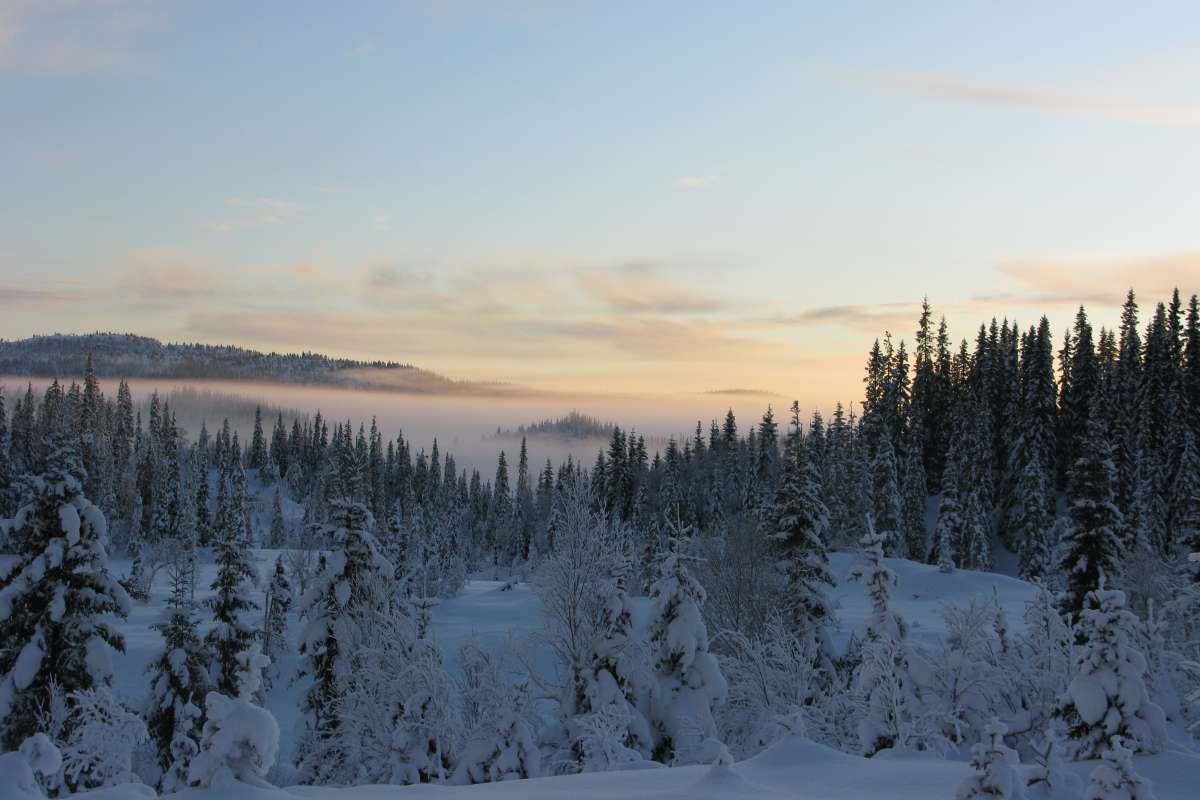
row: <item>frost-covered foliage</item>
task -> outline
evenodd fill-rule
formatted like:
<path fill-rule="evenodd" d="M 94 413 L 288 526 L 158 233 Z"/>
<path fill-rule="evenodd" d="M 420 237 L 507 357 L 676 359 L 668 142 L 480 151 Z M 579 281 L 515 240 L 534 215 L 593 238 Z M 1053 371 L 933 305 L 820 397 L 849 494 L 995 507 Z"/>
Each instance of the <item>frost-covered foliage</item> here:
<path fill-rule="evenodd" d="M 1059 567 L 1066 578 L 1067 590 L 1063 600 L 1065 610 L 1077 615 L 1085 608 L 1087 594 L 1102 587 L 1106 579 L 1111 583 L 1119 577 L 1125 549 L 1120 534 L 1124 521 L 1122 513 L 1116 504 L 1114 494 L 1117 475 L 1111 447 L 1098 406 L 1088 423 L 1087 434 L 1082 446 L 1082 452 L 1071 468 L 1069 487 L 1071 523 L 1061 544 L 1062 552 Z"/>
<path fill-rule="evenodd" d="M 146 726 L 141 717 L 123 706 L 108 687 L 97 687 L 73 692 L 67 698 L 69 722 L 65 741 L 60 746 L 63 763 L 57 786 L 73 791 L 106 787 L 135 781 L 139 778 L 133 771 L 133 757 L 136 749 L 148 739 Z"/>
<path fill-rule="evenodd" d="M 218 571 L 211 588 L 215 594 L 209 603 L 214 618 L 203 639 L 209 651 L 209 683 L 215 691 L 230 696 L 237 694 L 238 676 L 242 669 L 239 660 L 244 652 L 251 647 L 257 637 L 257 632 L 251 617 L 258 605 L 253 598 L 253 586 L 257 576 L 246 555 L 244 542 L 235 533 L 239 528 L 227 529 L 215 543 Z"/>
<path fill-rule="evenodd" d="M 1048 729 L 1044 736 L 1031 745 L 1032 760 L 1033 768 L 1030 774 L 1027 787 L 1045 795 L 1054 796 L 1065 794 L 1072 796 L 1079 796 L 1081 785 L 1078 776 L 1068 771 L 1064 764 L 1064 750 L 1054 729 Z"/>
<path fill-rule="evenodd" d="M 329 523 L 323 531 L 336 547 L 326 558 L 326 569 L 300 603 L 306 621 L 300 637 L 300 652 L 304 659 L 302 675 L 309 684 L 302 704 L 307 720 L 298 773 L 304 782 L 325 782 L 349 767 L 346 749 L 353 746 L 342 733 L 343 715 L 340 706 L 346 694 L 346 684 L 354 669 L 353 657 L 358 649 L 370 641 L 371 629 L 392 615 L 392 600 L 388 582 L 394 572 L 391 564 L 384 558 L 372 533 L 374 522 L 370 511 L 361 503 L 340 499 L 333 501 Z"/>
<path fill-rule="evenodd" d="M 1027 603 L 1024 615 L 1025 629 L 1018 637 L 1015 657 L 1006 662 L 1011 680 L 1010 686 L 1018 698 L 1008 721 L 1011 731 L 1024 738 L 1039 734 L 1047 729 L 1059 699 L 1065 691 L 1073 669 L 1071 654 L 1072 642 L 1070 629 L 1058 610 L 1058 605 L 1052 593 L 1043 586 L 1039 586 L 1039 590 L 1032 601 Z"/>
<path fill-rule="evenodd" d="M 837 742 L 837 725 L 831 725 L 831 705 L 846 698 L 842 692 L 821 691 L 827 684 L 827 676 L 819 676 L 812 637 L 795 635 L 780 616 L 774 616 L 760 635 L 752 637 L 736 632 L 722 632 L 719 636 L 722 652 L 720 664 L 729 686 L 728 701 L 719 709 L 718 718 L 722 739 L 737 756 L 751 755 L 792 733 L 798 717 L 805 730 L 815 740 L 829 745 Z"/>
<path fill-rule="evenodd" d="M 391 757 L 388 763 L 391 769 L 389 784 L 447 783 L 453 771 L 461 731 L 459 697 L 453 680 L 446 670 L 441 650 L 427 639 L 419 639 L 405 670 L 398 676 Z"/>
<path fill-rule="evenodd" d="M 650 721 L 657 738 L 654 756 L 665 763 L 693 763 L 711 758 L 718 737 L 713 709 L 726 699 L 728 687 L 715 656 L 709 650 L 708 634 L 701 611 L 706 593 L 688 570 L 687 539 L 674 535 L 667 550 L 656 559 L 656 577 L 650 592 L 652 604 L 648 629 L 649 645 L 654 674 Z"/>
<path fill-rule="evenodd" d="M 1076 760 L 1100 757 L 1118 736 L 1137 752 L 1158 752 L 1166 740 L 1163 710 L 1149 699 L 1144 678 L 1147 663 L 1136 647 L 1136 617 L 1125 609 L 1125 594 L 1118 590 L 1096 590 L 1087 595 L 1077 628 L 1072 657 L 1074 675 L 1057 711 L 1068 727 L 1067 751 Z"/>
<path fill-rule="evenodd" d="M 62 758 L 58 749 L 44 733 L 37 733 L 23 742 L 17 751 L 0 754 L 0 800 L 41 800 L 45 795 L 38 776 L 49 779 L 58 774 L 62 764 Z"/>
<path fill-rule="evenodd" d="M 264 778 L 275 762 L 278 749 L 279 732 L 278 725 L 271 713 L 254 703 L 253 699 L 261 686 L 261 672 L 269 660 L 255 649 L 239 653 L 237 678 L 238 692 L 234 698 L 217 692 L 208 692 L 205 703 L 206 718 L 199 751 L 191 760 L 188 776 L 191 785 L 220 790 L 231 790 L 237 782 L 263 787 L 269 785 Z"/>
<path fill-rule="evenodd" d="M 1125 747 L 1121 736 L 1114 736 L 1101 754 L 1103 762 L 1090 773 L 1089 780 L 1083 796 L 1084 800 L 1155 800 L 1151 783 L 1135 771 L 1133 760 L 1133 751 Z"/>
<path fill-rule="evenodd" d="M 130 599 L 107 568 L 105 515 L 82 494 L 83 473 L 74 444 L 58 438 L 51 445 L 46 471 L 26 479 L 28 500 L 6 526 L 18 547 L 18 560 L 0 580 L 0 712 L 0 749 L 13 750 L 38 730 L 38 711 L 48 700 L 52 681 L 67 694 L 111 686 L 112 670 L 111 650 L 123 650 L 123 638 L 110 619 L 127 615 Z"/>
<path fill-rule="evenodd" d="M 944 749 L 945 741 L 941 727 L 927 711 L 922 696 L 922 684 L 929 681 L 928 670 L 922 658 L 907 642 L 908 623 L 891 608 L 891 592 L 896 582 L 895 573 L 883 564 L 883 550 L 886 538 L 869 527 L 861 541 L 867 562 L 856 567 L 850 574 L 851 579 L 866 585 L 873 609 L 861 633 L 861 660 L 854 680 L 862 709 L 858 725 L 859 740 L 863 754 L 869 756 L 888 748 L 923 749 Z"/>
<path fill-rule="evenodd" d="M 793 636 L 812 639 L 812 645 L 807 648 L 821 670 L 830 675 L 833 669 L 833 651 L 827 630 L 833 621 L 833 611 L 826 591 L 835 583 L 829 571 L 827 551 L 828 510 L 820 498 L 818 474 L 804 447 L 798 404 L 792 404 L 792 425 L 785 448 L 783 478 L 771 511 L 765 520 L 768 538 L 774 547 L 780 581 L 780 611 L 787 621 Z"/>
<path fill-rule="evenodd" d="M 185 788 L 191 759 L 197 753 L 201 711 L 208 688 L 206 660 L 198 634 L 185 574 L 180 570 L 173 577 L 173 588 L 164 620 L 155 626 L 163 638 L 163 652 L 150 667 L 151 685 L 147 721 L 156 750 L 159 764 L 163 771 L 161 787 L 164 791 L 175 791 Z"/>
<path fill-rule="evenodd" d="M 279 654 L 286 651 L 290 643 L 288 639 L 288 617 L 292 604 L 292 589 L 282 555 L 277 558 L 265 599 L 264 625 L 263 632 L 264 653 L 268 658 L 277 659 Z"/>
<path fill-rule="evenodd" d="M 590 763 L 582 739 L 597 736 L 597 724 L 607 725 L 618 719 L 625 721 L 625 733 L 619 737 L 621 746 L 649 757 L 655 741 L 647 721 L 652 685 L 644 645 L 633 636 L 630 600 L 627 589 L 631 576 L 629 528 L 594 509 L 590 485 L 581 479 L 571 486 L 558 505 L 554 553 L 543 561 L 535 578 L 547 623 L 541 638 L 555 654 L 562 679 L 551 689 L 558 703 L 558 726 L 547 734 L 558 750 L 550 758 L 551 770 L 562 772 L 600 769 L 599 762 Z M 593 713 L 603 714 L 603 718 L 579 722 Z"/>
<path fill-rule="evenodd" d="M 446 781 L 452 772 L 461 743 L 462 729 L 460 699 L 456 685 L 444 665 L 442 653 L 435 643 L 418 635 L 419 623 L 407 613 L 397 613 L 377 618 L 362 631 L 363 637 L 349 658 L 350 669 L 343 682 L 343 692 L 337 703 L 336 745 L 343 760 L 329 764 L 322 780 L 341 783 L 375 783 L 402 784 Z"/>
<path fill-rule="evenodd" d="M 1018 769 L 1019 759 L 1017 753 L 1003 742 L 1007 727 L 993 719 L 984 729 L 984 740 L 973 747 L 971 765 L 975 772 L 960 785 L 955 795 L 955 800 L 978 800 L 982 798 L 1001 798 L 1005 800 L 1024 800 L 1024 780 Z"/>
<path fill-rule="evenodd" d="M 469 642 L 462 648 L 459 658 L 464 676 L 460 687 L 463 704 L 463 742 L 451 783 L 468 784 L 537 777 L 542 773 L 541 754 L 536 740 L 537 718 L 532 714 L 527 683 L 515 683 L 502 671 L 497 654 L 484 649 L 475 643 Z M 584 769 L 592 765 L 585 757 Z"/>
<path fill-rule="evenodd" d="M 964 605 L 946 604 L 941 610 L 947 633 L 941 650 L 929 658 L 927 695 L 934 698 L 931 703 L 941 718 L 942 732 L 952 743 L 959 744 L 970 740 L 974 731 L 988 737 L 988 721 L 1001 708 L 1011 707 L 1013 671 L 1017 661 L 1010 659 L 1012 645 L 1008 640 L 1001 610 L 994 598 L 976 597 Z"/>

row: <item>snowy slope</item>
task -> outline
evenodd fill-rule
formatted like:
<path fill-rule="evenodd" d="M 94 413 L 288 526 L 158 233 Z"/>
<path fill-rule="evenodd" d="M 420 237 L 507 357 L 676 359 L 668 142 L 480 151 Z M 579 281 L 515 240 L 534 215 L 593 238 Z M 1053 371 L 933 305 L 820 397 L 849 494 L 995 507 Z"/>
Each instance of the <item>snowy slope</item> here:
<path fill-rule="evenodd" d="M 179 796 L 201 800 L 223 797 L 287 800 L 303 797 L 337 800 L 373 800 L 387 798 L 561 798 L 588 800 L 603 798 L 763 798 L 780 797 L 915 800 L 950 797 L 970 768 L 963 762 L 921 755 L 887 755 L 866 759 L 794 739 L 779 744 L 759 756 L 727 768 L 691 767 L 545 778 L 517 783 L 466 787 L 441 786 L 328 788 L 294 787 L 282 791 L 246 788 L 235 795 L 194 789 Z M 934 644 L 946 633 L 940 613 L 941 605 L 995 592 L 1015 631 L 1021 627 L 1025 605 L 1034 595 L 1033 585 L 1003 575 L 959 570 L 943 575 L 936 567 L 898 559 L 885 560 L 898 577 L 893 606 L 910 621 L 912 638 Z M 475 580 L 456 598 L 443 602 L 433 610 L 434 634 L 452 663 L 460 645 L 474 636 L 490 646 L 527 638 L 541 627 L 539 599 L 528 584 L 518 584 L 506 590 L 500 582 Z M 122 625 L 128 649 L 116 658 L 116 690 L 127 703 L 139 704 L 146 689 L 146 668 L 161 646 L 161 637 L 150 627 L 160 619 L 168 591 L 164 582 L 157 583 L 148 603 L 135 603 L 130 619 Z M 1199 796 L 1194 776 L 1200 775 L 1200 755 L 1175 752 L 1136 760 L 1140 771 L 1154 781 L 1157 800 L 1190 800 Z M 839 584 L 832 593 L 839 620 L 837 637 L 843 644 L 868 616 L 869 604 L 864 588 L 844 578 L 861 557 L 852 553 L 835 553 L 830 564 Z M 266 705 L 281 725 L 280 756 L 286 762 L 294 744 L 299 688 L 288 684 L 295 663 L 283 663 Z M 260 593 L 278 552 L 257 549 L 250 554 L 261 576 Z M 142 787 L 128 787 L 88 796 L 124 800 L 145 796 Z M 200 597 L 207 596 L 215 565 L 202 564 Z M 1093 765 L 1085 763 L 1068 767 L 1085 779 Z M 129 564 L 116 559 L 111 566 L 116 574 L 124 574 Z"/>
<path fill-rule="evenodd" d="M 285 789 L 260 789 L 243 785 L 227 790 L 188 790 L 172 797 L 189 800 L 415 800 L 430 798 L 437 800 L 558 800 L 751 800 L 779 798 L 823 800 L 950 800 L 968 771 L 967 765 L 930 756 L 879 756 L 869 759 L 843 754 L 794 737 L 779 743 L 755 758 L 727 767 L 690 767 L 587 774 L 465 787 L 422 785 L 404 787 L 370 786 L 339 789 L 326 787 L 292 787 Z M 1200 756 L 1171 753 L 1138 760 L 1139 770 L 1153 781 L 1157 800 L 1191 800 L 1196 797 L 1195 777 L 1200 767 Z M 91 800 L 135 800 L 144 796 L 138 787 L 123 787 L 86 796 Z M 1078 795 L 1065 792 L 1050 796 L 1030 792 L 1030 800 L 1077 800 Z M 1069 765 L 1083 779 L 1093 765 L 1088 763 Z"/>

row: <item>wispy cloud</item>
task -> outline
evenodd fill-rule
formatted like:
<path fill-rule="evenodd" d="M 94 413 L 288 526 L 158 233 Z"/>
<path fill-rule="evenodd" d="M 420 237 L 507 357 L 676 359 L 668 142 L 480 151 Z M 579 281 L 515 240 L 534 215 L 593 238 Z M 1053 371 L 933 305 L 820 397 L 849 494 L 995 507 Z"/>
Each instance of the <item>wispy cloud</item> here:
<path fill-rule="evenodd" d="M 576 274 L 579 285 L 587 296 L 614 310 L 633 313 L 654 313 L 669 314 L 711 312 L 726 308 L 730 304 L 725 299 L 699 291 L 686 281 L 671 273 L 665 263 L 639 260 L 618 263 L 613 265 L 579 269 Z"/>
<path fill-rule="evenodd" d="M 673 185 L 677 188 L 684 189 L 700 189 L 709 187 L 715 185 L 718 181 L 717 175 L 692 175 L 678 177 L 673 181 Z"/>
<path fill-rule="evenodd" d="M 0 69 L 42 73 L 69 73 L 102 71 L 130 65 L 136 62 L 147 34 L 164 27 L 162 10 L 146 0 L 4 0 L 0 5 Z"/>
<path fill-rule="evenodd" d="M 16 285 L 0 284 L 0 306 L 30 309 L 49 306 L 78 303 L 87 296 L 84 292 L 67 288 L 52 283 L 44 286 L 30 285 Z"/>
<path fill-rule="evenodd" d="M 305 209 L 304 205 L 294 202 L 275 198 L 262 197 L 253 199 L 233 198 L 226 201 L 226 206 L 233 210 L 233 214 L 215 222 L 207 223 L 202 226 L 205 230 L 216 233 L 225 233 L 247 228 L 277 225 L 290 218 L 300 215 Z"/>
<path fill-rule="evenodd" d="M 841 75 L 842 79 L 861 85 L 912 95 L 950 101 L 1045 112 L 1110 121 L 1168 126 L 1200 126 L 1200 106 L 1183 103 L 1153 104 L 1125 100 L 1095 92 L 1085 91 L 1050 85 L 1035 85 L 968 79 L 928 72 L 893 72 L 887 73 Z"/>
<path fill-rule="evenodd" d="M 974 297 L 979 302 L 992 302 L 1018 299 L 1024 303 L 1041 305 L 1086 303 L 1116 305 L 1121 303 L 1127 290 L 1132 287 L 1144 297 L 1165 297 L 1176 287 L 1189 294 L 1200 290 L 1200 252 L 1182 252 L 1173 254 L 1114 256 L 1085 256 L 1070 258 L 1029 258 L 1008 260 L 998 264 L 995 269 L 1010 284 L 992 293 Z"/>
<path fill-rule="evenodd" d="M 878 333 L 888 329 L 894 330 L 910 325 L 919 311 L 919 301 L 871 304 L 823 306 L 806 309 L 796 313 L 749 319 L 746 323 L 752 326 L 783 327 L 802 327 L 831 325 Z"/>

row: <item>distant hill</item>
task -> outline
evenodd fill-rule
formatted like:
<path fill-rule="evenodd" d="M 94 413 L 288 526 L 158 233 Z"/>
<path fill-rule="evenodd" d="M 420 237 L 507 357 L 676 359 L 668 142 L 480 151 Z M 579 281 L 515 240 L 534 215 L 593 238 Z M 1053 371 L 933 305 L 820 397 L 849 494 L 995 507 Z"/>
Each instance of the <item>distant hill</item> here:
<path fill-rule="evenodd" d="M 566 439 L 605 439 L 611 437 L 615 425 L 573 410 L 566 415 L 553 419 L 548 419 L 528 425 L 519 425 L 516 430 L 496 428 L 495 438 L 522 438 L 554 437 Z"/>
<path fill-rule="evenodd" d="M 214 379 L 370 388 L 412 393 L 504 393 L 515 388 L 505 384 L 472 383 L 455 381 L 406 363 L 333 358 L 317 353 L 265 353 L 245 348 L 194 343 L 165 343 L 153 338 L 131 334 L 97 333 L 78 335 L 55 334 L 18 340 L 0 340 L 0 375 L 50 377 L 80 376 L 87 356 L 93 355 L 96 372 L 100 377 L 121 378 Z"/>
<path fill-rule="evenodd" d="M 616 426 L 612 423 L 573 410 L 563 416 L 526 425 L 520 425 L 515 430 L 497 428 L 493 438 L 504 439 L 514 439 L 527 438 L 533 440 L 559 439 L 563 441 L 610 440 Z M 642 435 L 648 446 L 666 446 L 667 437 L 656 435 Z M 625 434 L 635 434 L 635 431 L 625 430 Z"/>

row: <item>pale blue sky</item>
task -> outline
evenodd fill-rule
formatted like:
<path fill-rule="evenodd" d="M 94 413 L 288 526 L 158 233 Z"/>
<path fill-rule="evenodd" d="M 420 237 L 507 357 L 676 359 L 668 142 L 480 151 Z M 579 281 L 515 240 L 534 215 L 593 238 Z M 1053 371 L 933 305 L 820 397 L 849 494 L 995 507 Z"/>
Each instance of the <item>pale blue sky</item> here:
<path fill-rule="evenodd" d="M 58 330 L 127 329 L 162 337 L 406 359 L 456 377 L 506 379 L 547 387 L 696 389 L 756 386 L 824 401 L 855 386 L 872 334 L 888 326 L 909 337 L 915 307 L 925 293 L 965 336 L 984 315 L 1067 318 L 1072 303 L 1086 298 L 1102 322 L 1130 282 L 1150 301 L 1175 284 L 1200 290 L 1200 15 L 1194 4 L 1064 3 L 603 3 L 599 2 L 159 3 L 123 0 L 0 2 L 0 337 Z"/>

